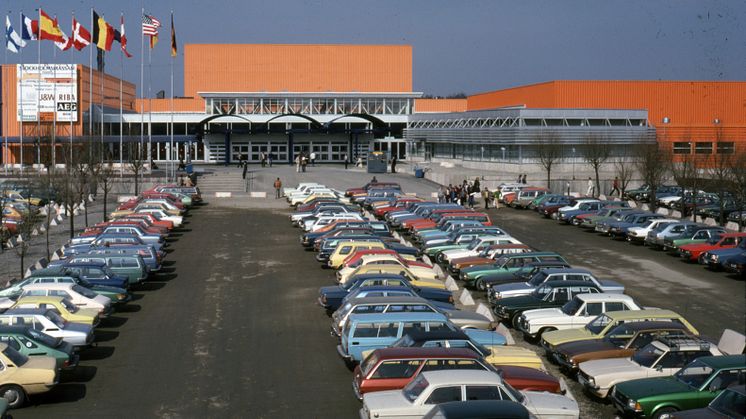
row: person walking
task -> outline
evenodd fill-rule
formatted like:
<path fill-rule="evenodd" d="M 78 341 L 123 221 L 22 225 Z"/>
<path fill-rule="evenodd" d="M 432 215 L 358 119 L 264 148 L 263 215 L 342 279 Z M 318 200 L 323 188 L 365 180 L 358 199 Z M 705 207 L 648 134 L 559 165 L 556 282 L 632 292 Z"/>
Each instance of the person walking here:
<path fill-rule="evenodd" d="M 491 196 L 490 192 L 486 186 L 485 186 L 482 192 L 482 197 L 484 201 L 485 209 L 485 210 L 489 209 L 489 203 Z"/>
<path fill-rule="evenodd" d="M 261 167 L 265 167 L 266 163 L 266 158 L 264 152 L 261 152 L 260 155 L 260 159 Z"/>
<path fill-rule="evenodd" d="M 518 174 L 517 184 L 518 182 L 518 184 L 522 183 L 522 174 Z"/>
<path fill-rule="evenodd" d="M 396 173 L 396 166 L 397 160 L 395 156 L 393 156 L 391 162 L 391 173 Z"/>
<path fill-rule="evenodd" d="M 473 192 L 468 193 L 468 197 L 467 197 L 469 208 L 473 209 L 475 204 L 475 197 L 477 193 L 472 191 Z"/>
<path fill-rule="evenodd" d="M 273 161 L 273 154 L 271 153 L 269 153 L 267 157 L 268 159 L 269 168 L 270 167 L 272 167 Z"/>
<path fill-rule="evenodd" d="M 279 177 L 277 177 L 273 185 L 275 189 L 276 194 L 275 199 L 279 199 L 281 197 L 281 193 L 282 183 Z"/>
<path fill-rule="evenodd" d="M 613 196 L 615 192 L 617 195 L 621 195 L 620 192 L 619 185 L 619 181 L 618 176 L 615 176 L 615 177 L 612 184 L 612 189 L 609 195 L 612 196 Z"/>
<path fill-rule="evenodd" d="M 445 187 L 441 186 L 438 190 L 437 195 L 438 199 L 438 203 L 442 203 L 441 204 L 445 202 L 445 198 L 446 194 Z"/>
<path fill-rule="evenodd" d="M 494 195 L 494 206 L 496 210 L 499 209 L 499 205 L 501 196 L 501 189 L 498 187 L 495 192 Z"/>
<path fill-rule="evenodd" d="M 247 170 L 248 166 L 247 162 L 243 162 L 242 165 L 243 166 L 242 173 L 242 179 L 246 179 Z"/>
<path fill-rule="evenodd" d="M 480 192 L 480 182 L 479 177 L 475 177 L 475 179 L 473 183 L 474 191 L 479 192 Z"/>
<path fill-rule="evenodd" d="M 301 169 L 301 154 L 298 154 L 295 159 L 296 165 L 296 172 L 299 173 L 300 173 Z"/>
<path fill-rule="evenodd" d="M 347 154 L 344 154 L 343 159 L 344 157 L 344 167 L 346 171 L 348 168 L 349 159 Z"/>
<path fill-rule="evenodd" d="M 586 195 L 589 196 L 595 196 L 595 186 L 593 181 L 591 177 L 589 175 L 588 180 L 588 186 Z"/>
<path fill-rule="evenodd" d="M 315 167 L 315 163 L 316 157 L 317 157 L 315 152 L 313 152 L 310 154 L 310 158 L 311 166 Z"/>
<path fill-rule="evenodd" d="M 522 182 L 520 183 L 524 184 L 527 184 L 527 174 L 524 173 L 522 178 Z"/>
<path fill-rule="evenodd" d="M 306 171 L 306 167 L 308 163 L 308 157 L 304 154 L 302 152 L 301 157 L 301 172 L 305 173 Z"/>

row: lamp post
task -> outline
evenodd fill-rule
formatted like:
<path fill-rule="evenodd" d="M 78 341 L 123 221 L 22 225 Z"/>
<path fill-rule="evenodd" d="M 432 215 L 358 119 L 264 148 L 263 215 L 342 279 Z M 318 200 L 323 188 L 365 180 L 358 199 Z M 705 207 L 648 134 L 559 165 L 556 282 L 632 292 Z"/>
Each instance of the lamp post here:
<path fill-rule="evenodd" d="M 502 153 L 502 158 L 504 162 L 505 160 L 505 155 L 506 149 L 503 145 L 501 148 L 500 146 L 500 149 Z"/>
<path fill-rule="evenodd" d="M 573 156 L 572 161 L 572 179 L 575 180 L 575 156 L 576 150 L 574 146 L 572 149 Z"/>

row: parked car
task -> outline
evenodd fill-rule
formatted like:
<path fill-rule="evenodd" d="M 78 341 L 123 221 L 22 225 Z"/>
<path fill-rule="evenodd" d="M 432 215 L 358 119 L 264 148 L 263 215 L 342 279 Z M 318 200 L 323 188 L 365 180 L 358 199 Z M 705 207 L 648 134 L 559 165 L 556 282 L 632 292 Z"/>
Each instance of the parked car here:
<path fill-rule="evenodd" d="M 80 308 L 67 299 L 60 296 L 23 296 L 16 301 L 9 309 L 23 308 L 36 309 L 50 309 L 54 310 L 63 318 L 68 322 L 81 323 L 95 327 L 100 323 L 99 309 L 95 308 Z"/>
<path fill-rule="evenodd" d="M 626 240 L 631 243 L 643 244 L 649 232 L 659 227 L 657 226 L 678 222 L 681 220 L 669 218 L 659 218 L 657 219 L 651 219 L 641 225 L 628 228 L 627 233 Z"/>
<path fill-rule="evenodd" d="M 555 268 L 557 269 L 570 268 L 570 265 L 562 261 L 549 261 L 547 262 L 535 262 L 526 264 L 511 272 L 495 273 L 484 277 L 477 281 L 477 288 L 481 291 L 486 291 L 493 286 L 504 283 L 525 282 L 531 279 L 537 273 L 542 270 Z"/>
<path fill-rule="evenodd" d="M 638 417 L 666 418 L 679 417 L 675 411 L 704 407 L 731 385 L 743 383 L 743 376 L 746 372 L 746 355 L 731 355 L 727 356 L 707 356 L 698 358 L 672 376 L 668 377 L 649 378 L 627 381 L 616 386 L 610 397 L 612 403 L 616 409 L 626 415 Z M 744 408 L 741 404 L 734 412 L 727 412 L 734 417 L 743 417 Z M 708 416 L 694 416 L 700 419 Z"/>
<path fill-rule="evenodd" d="M 533 339 L 540 338 L 544 333 L 556 330 L 563 330 L 583 327 L 599 315 L 606 312 L 625 311 L 633 311 L 643 309 L 631 297 L 621 294 L 607 293 L 579 294 L 560 308 L 550 308 L 525 311 L 517 321 L 518 328 L 526 338 Z"/>
<path fill-rule="evenodd" d="M 729 419 L 746 417 L 746 386 L 742 385 L 733 385 L 723 390 L 705 407 L 693 409 L 689 409 L 682 411 L 668 412 L 660 414 L 660 419 Z"/>
<path fill-rule="evenodd" d="M 422 419 L 447 419 L 470 418 L 491 418 L 498 412 L 500 419 L 528 419 L 532 417 L 527 408 L 519 403 L 508 400 L 467 400 L 442 403 L 435 405 Z"/>
<path fill-rule="evenodd" d="M 53 388 L 58 382 L 55 359 L 47 356 L 41 356 L 30 358 L 18 352 L 4 343 L 0 343 L 0 363 L 3 367 L 0 371 L 0 395 L 8 402 L 8 406 L 12 409 L 21 407 L 30 396 L 46 392 Z"/>
<path fill-rule="evenodd" d="M 521 283 L 510 283 L 492 286 L 488 292 L 488 299 L 492 304 L 503 298 L 513 296 L 528 295 L 539 286 L 545 283 L 555 281 L 569 281 L 567 280 L 581 281 L 594 285 L 606 293 L 624 293 L 625 287 L 621 283 L 611 280 L 602 280 L 597 278 L 589 271 L 585 269 L 575 268 L 564 268 L 562 269 L 545 269 L 535 274 L 532 278 L 525 282 Z"/>
<path fill-rule="evenodd" d="M 704 242 L 688 244 L 678 246 L 678 253 L 681 258 L 689 262 L 700 262 L 700 257 L 705 253 L 712 250 L 734 248 L 738 246 L 742 240 L 746 239 L 746 232 L 744 233 L 723 233 Z"/>
<path fill-rule="evenodd" d="M 0 291 L 0 296 L 10 298 L 19 298 L 23 293 L 23 288 L 28 285 L 40 283 L 66 283 L 78 285 L 107 298 L 114 304 L 119 304 L 128 302 L 131 298 L 125 289 L 113 287 L 94 285 L 74 273 L 70 273 L 64 276 L 30 276 Z"/>
<path fill-rule="evenodd" d="M 460 279 L 468 286 L 479 288 L 479 281 L 486 282 L 490 276 L 497 274 L 502 274 L 514 272 L 520 270 L 523 266 L 535 263 L 547 262 L 551 262 L 555 263 L 559 262 L 567 264 L 566 260 L 558 254 L 553 252 L 527 252 L 529 253 L 513 254 L 504 255 L 497 259 L 493 264 L 476 266 L 461 270 Z"/>
<path fill-rule="evenodd" d="M 740 275 L 742 277 L 746 276 L 746 251 L 738 255 L 729 257 L 726 263 L 724 264 L 726 271 Z"/>
<path fill-rule="evenodd" d="M 565 343 L 557 346 L 552 354 L 552 358 L 565 371 L 573 373 L 577 372 L 578 366 L 582 362 L 599 359 L 618 358 L 630 357 L 636 350 L 645 346 L 659 337 L 687 335 L 691 335 L 690 331 L 681 323 L 668 321 L 640 321 L 624 323 L 611 330 L 601 339 Z"/>
<path fill-rule="evenodd" d="M 704 226 L 694 231 L 682 233 L 681 235 L 675 236 L 669 236 L 664 239 L 663 249 L 669 252 L 678 253 L 678 247 L 684 245 L 702 243 L 706 243 L 707 241 L 716 239 L 726 232 L 722 227 L 706 227 Z"/>
<path fill-rule="evenodd" d="M 562 395 L 540 392 L 519 392 L 503 381 L 495 372 L 472 370 L 457 370 L 453 371 L 440 371 L 424 372 L 416 377 L 413 381 L 401 390 L 384 391 L 364 394 L 360 418 L 369 418 L 422 417 L 435 405 L 446 402 L 469 400 L 511 400 L 522 404 L 537 418 L 579 418 L 579 410 L 576 402 Z"/>
<path fill-rule="evenodd" d="M 60 338 L 55 338 L 48 335 L 33 328 L 33 325 L 23 326 L 3 326 L 0 326 L 0 342 L 5 344 L 22 354 L 29 357 L 45 356 L 54 358 L 56 361 L 56 368 L 69 370 L 77 366 L 79 359 L 79 355 L 74 352 L 74 346 Z"/>
<path fill-rule="evenodd" d="M 44 297 L 48 296 L 59 297 L 66 299 L 82 309 L 88 309 L 97 310 L 99 317 L 105 317 L 112 313 L 111 301 L 110 299 L 82 286 L 73 283 L 55 282 L 39 282 L 35 283 L 24 285 L 20 299 L 27 297 Z"/>
<path fill-rule="evenodd" d="M 33 329 L 46 334 L 55 338 L 59 338 L 75 347 L 83 347 L 88 346 L 93 343 L 94 338 L 92 325 L 70 322 L 64 319 L 54 309 L 24 308 L 13 308 L 0 313 L 0 325 L 13 326 L 33 327 Z"/>
<path fill-rule="evenodd" d="M 676 223 L 663 224 L 658 226 L 649 232 L 645 240 L 646 245 L 652 248 L 663 248 L 665 239 L 669 237 L 678 236 L 698 230 L 703 225 L 688 221 L 680 221 Z"/>
<path fill-rule="evenodd" d="M 613 239 L 621 238 L 625 240 L 630 228 L 644 225 L 649 221 L 653 219 L 664 219 L 663 215 L 652 213 L 634 213 L 625 216 L 623 220 L 616 222 L 610 222 L 608 225 L 608 234 Z"/>
<path fill-rule="evenodd" d="M 709 269 L 716 270 L 722 270 L 731 258 L 739 257 L 744 252 L 746 252 L 746 240 L 743 240 L 737 247 L 731 248 L 711 250 L 703 253 L 701 257 L 701 262 L 706 265 Z"/>

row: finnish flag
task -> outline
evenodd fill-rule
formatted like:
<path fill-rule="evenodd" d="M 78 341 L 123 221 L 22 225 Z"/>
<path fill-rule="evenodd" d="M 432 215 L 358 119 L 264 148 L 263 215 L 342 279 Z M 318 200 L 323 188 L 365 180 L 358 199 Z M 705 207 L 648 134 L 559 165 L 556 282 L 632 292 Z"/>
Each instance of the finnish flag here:
<path fill-rule="evenodd" d="M 20 49 L 26 46 L 26 42 L 15 32 L 11 25 L 9 17 L 6 14 L 6 45 L 7 49 L 15 53 L 18 53 Z"/>

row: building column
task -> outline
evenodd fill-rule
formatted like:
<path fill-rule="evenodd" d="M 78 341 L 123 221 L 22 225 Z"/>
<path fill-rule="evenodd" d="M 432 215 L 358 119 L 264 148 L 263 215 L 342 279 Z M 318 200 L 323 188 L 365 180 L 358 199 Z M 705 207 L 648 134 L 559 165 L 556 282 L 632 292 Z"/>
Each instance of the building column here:
<path fill-rule="evenodd" d="M 294 145 L 294 139 L 293 134 L 292 132 L 288 132 L 287 148 L 288 150 L 288 162 L 290 166 L 292 166 L 294 162 L 294 153 L 293 149 Z"/>
<path fill-rule="evenodd" d="M 224 151 L 224 166 L 228 166 L 230 162 L 231 144 L 231 130 L 230 128 L 226 128 L 224 143 L 225 150 Z"/>

